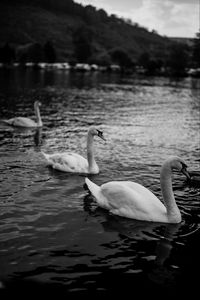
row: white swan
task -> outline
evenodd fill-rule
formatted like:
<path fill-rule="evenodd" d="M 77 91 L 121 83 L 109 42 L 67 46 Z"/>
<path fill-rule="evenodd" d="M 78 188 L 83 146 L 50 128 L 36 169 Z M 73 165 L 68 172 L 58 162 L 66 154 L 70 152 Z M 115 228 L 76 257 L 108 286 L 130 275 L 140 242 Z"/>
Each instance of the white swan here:
<path fill-rule="evenodd" d="M 94 136 L 97 136 L 106 141 L 104 137 L 103 132 L 93 127 L 92 127 L 88 129 L 87 140 L 87 159 L 78 154 L 74 153 L 67 152 L 51 154 L 47 154 L 43 152 L 41 153 L 44 155 L 48 162 L 50 166 L 51 166 L 55 169 L 66 172 L 77 173 L 98 174 L 99 172 L 99 168 L 95 160 L 94 153 L 94 146 L 93 144 L 94 140 Z"/>
<path fill-rule="evenodd" d="M 175 201 L 174 194 L 173 194 L 171 177 L 173 168 L 179 170 L 189 178 L 189 175 L 186 169 L 186 164 L 181 158 L 173 156 L 166 160 L 161 168 L 160 181 L 164 204 L 149 190 L 143 186 L 137 183 L 128 181 L 112 181 L 99 186 L 94 183 L 87 178 L 85 180 L 87 186 L 92 195 L 94 196 L 98 205 L 103 208 L 108 209 L 112 213 L 121 216 L 134 219 L 147 221 L 169 223 L 177 223 L 181 222 L 181 214 Z"/>
<path fill-rule="evenodd" d="M 42 127 L 43 124 L 41 119 L 39 107 L 42 104 L 38 101 L 35 101 L 34 104 L 34 109 L 36 117 L 37 122 L 34 121 L 29 118 L 23 117 L 16 117 L 6 120 L 4 120 L 5 123 L 12 126 L 19 127 L 25 127 L 29 128 L 36 127 Z"/>

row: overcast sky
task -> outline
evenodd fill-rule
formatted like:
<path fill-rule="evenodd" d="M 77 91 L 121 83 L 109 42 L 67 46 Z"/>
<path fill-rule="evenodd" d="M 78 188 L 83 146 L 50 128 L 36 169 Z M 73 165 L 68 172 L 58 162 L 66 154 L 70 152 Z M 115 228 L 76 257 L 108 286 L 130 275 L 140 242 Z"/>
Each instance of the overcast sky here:
<path fill-rule="evenodd" d="M 149 30 L 155 29 L 159 34 L 167 36 L 176 37 L 195 37 L 195 35 L 199 30 L 200 25 L 199 16 L 200 8 L 199 10 L 200 0 L 74 0 L 75 2 L 80 3 L 84 5 L 89 5 L 89 4 L 98 8 L 102 8 L 109 14 L 115 14 L 119 17 L 128 18 Z"/>

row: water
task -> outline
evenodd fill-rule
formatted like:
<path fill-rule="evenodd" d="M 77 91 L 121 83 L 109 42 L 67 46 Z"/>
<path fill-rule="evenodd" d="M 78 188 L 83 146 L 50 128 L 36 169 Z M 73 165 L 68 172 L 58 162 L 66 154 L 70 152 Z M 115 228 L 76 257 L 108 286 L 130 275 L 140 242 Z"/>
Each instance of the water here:
<path fill-rule="evenodd" d="M 15 70 L 0 70 L 0 97 L 1 105 L 0 116 L 1 120 L 15 116 L 29 116 L 34 118 L 33 103 L 36 98 L 42 102 L 41 113 L 44 126 L 41 130 L 22 130 L 10 128 L 1 123 L 0 128 L 0 269 L 1 293 L 17 292 L 21 294 L 27 289 L 29 293 L 54 292 L 70 296 L 85 295 L 125 295 L 129 293 L 142 295 L 146 292 L 151 295 L 161 292 L 165 295 L 172 292 L 178 295 L 182 292 L 190 295 L 198 289 L 198 280 L 195 275 L 199 270 L 200 210 L 200 186 L 189 184 L 182 174 L 174 173 L 173 186 L 177 203 L 182 215 L 182 221 L 179 225 L 153 223 L 137 221 L 114 216 L 99 208 L 83 188 L 85 176 L 68 174 L 49 169 L 40 151 L 49 153 L 66 150 L 74 151 L 86 156 L 86 133 L 90 125 L 94 125 L 103 131 L 108 143 L 95 139 L 95 155 L 101 174 L 88 176 L 98 185 L 111 180 L 130 180 L 138 182 L 150 189 L 161 199 L 159 175 L 160 166 L 169 155 L 179 155 L 187 162 L 189 171 L 200 171 L 199 149 L 200 143 L 200 80 L 188 78 L 180 80 L 166 78 L 122 77 L 118 74 L 82 73 L 72 73 L 60 71 Z"/>

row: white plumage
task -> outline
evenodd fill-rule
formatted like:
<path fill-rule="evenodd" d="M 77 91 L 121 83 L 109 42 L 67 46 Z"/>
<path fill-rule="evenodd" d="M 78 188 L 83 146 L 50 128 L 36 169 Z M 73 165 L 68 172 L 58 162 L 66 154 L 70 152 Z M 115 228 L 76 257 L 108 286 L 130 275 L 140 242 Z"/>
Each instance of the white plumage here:
<path fill-rule="evenodd" d="M 62 152 L 64 153 L 47 154 L 43 152 L 42 152 L 49 164 L 53 168 L 62 171 L 66 172 L 79 173 L 85 173 L 85 170 L 88 170 L 88 162 L 85 158 L 78 154 L 74 153 Z"/>
<path fill-rule="evenodd" d="M 33 120 L 29 118 L 25 117 L 16 117 L 6 120 L 4 120 L 5 123 L 12 126 L 17 127 L 31 128 L 34 127 L 42 127 L 42 121 L 41 119 L 39 107 L 42 104 L 38 101 L 35 101 L 34 104 L 34 109 L 36 117 L 36 122 Z"/>
<path fill-rule="evenodd" d="M 143 186 L 137 183 L 128 181 L 114 181 L 103 184 L 102 186 L 98 186 L 87 178 L 85 180 L 88 188 L 99 206 L 108 210 L 113 214 L 134 219 L 147 221 L 169 223 L 179 223 L 181 220 L 181 215 L 175 201 L 172 189 L 171 178 L 172 169 L 177 169 L 183 172 L 187 177 L 189 175 L 186 170 L 186 165 L 184 161 L 177 157 L 172 157 L 166 161 L 165 161 L 161 169 L 161 174 L 160 178 L 164 204 L 149 190 Z"/>
<path fill-rule="evenodd" d="M 61 171 L 73 173 L 77 173 L 98 174 L 99 172 L 99 168 L 95 160 L 94 153 L 94 147 L 93 142 L 94 136 L 97 136 L 104 140 L 103 132 L 94 128 L 95 127 L 91 127 L 88 131 L 87 138 L 87 159 L 80 155 L 76 153 L 66 152 L 50 154 L 47 154 L 43 152 L 42 153 L 46 159 L 49 165 L 53 168 Z"/>

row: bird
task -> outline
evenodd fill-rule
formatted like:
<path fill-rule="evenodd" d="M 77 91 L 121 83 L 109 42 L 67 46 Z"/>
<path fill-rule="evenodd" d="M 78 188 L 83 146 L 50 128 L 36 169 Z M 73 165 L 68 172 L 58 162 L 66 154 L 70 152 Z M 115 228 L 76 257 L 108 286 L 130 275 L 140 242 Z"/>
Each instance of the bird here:
<path fill-rule="evenodd" d="M 36 122 L 29 118 L 25 117 L 16 117 L 3 121 L 8 125 L 10 125 L 15 127 L 32 128 L 38 127 L 42 127 L 43 125 L 40 114 L 40 109 L 38 108 L 42 105 L 41 104 L 39 101 L 35 101 L 34 104 L 34 109 L 36 117 Z"/>
<path fill-rule="evenodd" d="M 43 152 L 42 153 L 46 159 L 48 163 L 53 169 L 57 169 L 57 170 L 71 173 L 94 174 L 98 174 L 99 172 L 99 168 L 95 160 L 94 153 L 94 136 L 97 136 L 103 140 L 106 141 L 102 131 L 95 128 L 95 127 L 91 126 L 88 130 L 87 137 L 87 159 L 86 159 L 82 156 L 76 153 L 66 152 L 50 154 L 47 154 Z"/>
<path fill-rule="evenodd" d="M 130 181 L 111 181 L 99 186 L 86 177 L 85 182 L 90 192 L 95 199 L 98 205 L 103 208 L 109 210 L 109 212 L 115 215 L 138 220 L 153 222 L 170 223 L 180 223 L 182 219 L 180 211 L 176 203 L 172 187 L 172 173 L 174 169 L 182 172 L 188 179 L 190 176 L 187 170 L 187 166 L 183 159 L 176 156 L 172 156 L 165 160 L 161 168 L 160 175 L 160 180 L 163 202 L 158 199 L 149 189 L 138 183 Z"/>

